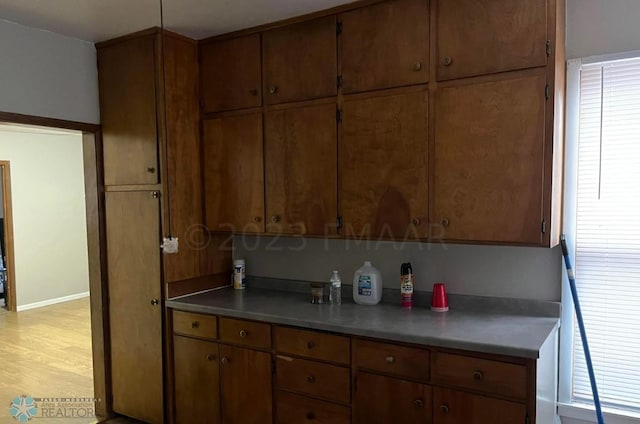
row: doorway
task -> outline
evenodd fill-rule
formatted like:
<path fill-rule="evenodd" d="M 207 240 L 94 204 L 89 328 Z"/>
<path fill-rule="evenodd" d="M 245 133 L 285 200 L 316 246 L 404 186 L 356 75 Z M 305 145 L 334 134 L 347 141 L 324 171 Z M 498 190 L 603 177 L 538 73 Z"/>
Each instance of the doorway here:
<path fill-rule="evenodd" d="M 0 308 L 10 311 L 16 311 L 15 294 L 15 290 L 13 242 L 13 227 L 12 212 L 11 189 L 11 173 L 10 162 L 0 160 Z"/>

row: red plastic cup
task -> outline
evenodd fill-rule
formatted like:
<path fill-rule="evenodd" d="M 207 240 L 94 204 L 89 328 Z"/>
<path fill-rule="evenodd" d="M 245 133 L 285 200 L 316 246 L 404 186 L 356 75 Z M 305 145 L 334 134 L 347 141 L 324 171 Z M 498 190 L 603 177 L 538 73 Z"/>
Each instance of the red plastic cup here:
<path fill-rule="evenodd" d="M 445 312 L 449 310 L 449 307 L 444 283 L 435 283 L 433 287 L 431 309 L 432 311 L 441 312 Z"/>

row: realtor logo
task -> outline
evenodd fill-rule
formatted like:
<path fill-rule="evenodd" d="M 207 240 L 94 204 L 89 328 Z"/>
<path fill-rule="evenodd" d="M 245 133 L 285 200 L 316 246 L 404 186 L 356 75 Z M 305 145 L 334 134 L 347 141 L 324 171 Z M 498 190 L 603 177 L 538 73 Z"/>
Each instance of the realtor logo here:
<path fill-rule="evenodd" d="M 38 410 L 34 399 L 29 396 L 23 395 L 15 397 L 11 402 L 9 409 L 10 414 L 20 423 L 25 423 L 30 420 L 37 415 Z"/>

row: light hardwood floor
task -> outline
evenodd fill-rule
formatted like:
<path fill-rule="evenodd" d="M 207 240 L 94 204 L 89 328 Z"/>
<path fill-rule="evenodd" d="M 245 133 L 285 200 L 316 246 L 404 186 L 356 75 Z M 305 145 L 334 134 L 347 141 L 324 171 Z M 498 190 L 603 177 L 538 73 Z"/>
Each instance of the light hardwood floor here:
<path fill-rule="evenodd" d="M 12 399 L 20 395 L 42 398 L 81 397 L 93 397 L 93 379 L 89 298 L 86 298 L 26 311 L 0 314 L 0 423 L 18 423 L 9 413 L 9 405 Z M 64 424 L 76 424 L 95 423 L 96 419 L 67 418 L 45 419 L 31 420 L 37 424 L 53 423 Z"/>

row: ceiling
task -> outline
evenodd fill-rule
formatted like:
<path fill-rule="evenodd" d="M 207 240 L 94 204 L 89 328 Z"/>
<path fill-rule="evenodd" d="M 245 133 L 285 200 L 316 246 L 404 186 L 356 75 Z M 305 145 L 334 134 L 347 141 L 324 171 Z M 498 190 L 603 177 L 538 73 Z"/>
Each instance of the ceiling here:
<path fill-rule="evenodd" d="M 159 0 L 0 0 L 0 18 L 27 26 L 46 30 L 92 42 L 102 41 L 151 27 L 160 25 Z M 342 4 L 349 3 L 354 0 L 163 0 L 165 27 L 195 39 L 199 39 L 325 9 Z"/>

